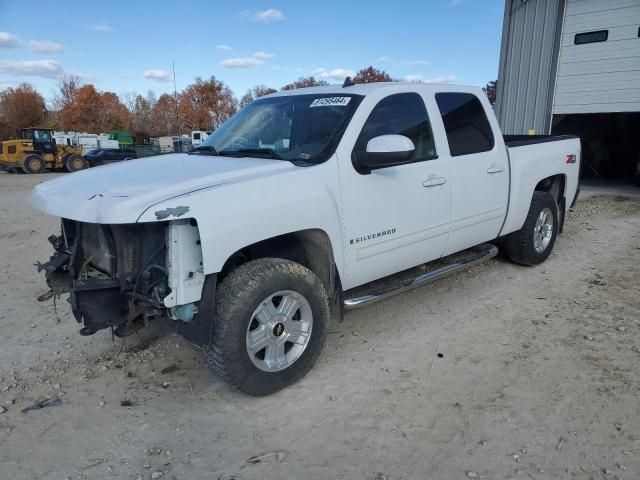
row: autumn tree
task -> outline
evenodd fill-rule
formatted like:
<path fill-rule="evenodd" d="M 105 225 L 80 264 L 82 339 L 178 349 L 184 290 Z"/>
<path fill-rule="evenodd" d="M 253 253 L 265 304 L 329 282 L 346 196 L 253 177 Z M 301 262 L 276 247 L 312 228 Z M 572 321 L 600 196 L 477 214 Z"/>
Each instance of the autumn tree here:
<path fill-rule="evenodd" d="M 15 88 L 8 88 L 0 92 L 0 138 L 7 138 L 15 135 L 15 130 L 32 126 L 39 126 L 43 124 L 46 116 L 46 109 L 43 97 L 28 83 L 21 83 Z"/>
<path fill-rule="evenodd" d="M 127 130 L 130 128 L 131 120 L 129 111 L 116 94 L 112 92 L 105 92 L 101 94 L 101 102 L 102 106 L 99 124 L 98 127 L 98 131 L 102 132 L 112 130 Z"/>
<path fill-rule="evenodd" d="M 139 94 L 134 98 L 130 113 L 131 115 L 131 127 L 134 132 L 142 132 L 149 133 L 151 129 L 151 122 L 152 106 L 148 99 Z"/>
<path fill-rule="evenodd" d="M 53 102 L 55 110 L 60 111 L 66 106 L 72 103 L 76 91 L 81 85 L 81 80 L 79 76 L 73 75 L 65 75 L 60 81 L 58 87 L 59 92 L 54 95 Z"/>
<path fill-rule="evenodd" d="M 237 111 L 237 101 L 229 87 L 221 81 L 212 76 L 208 80 L 204 80 L 199 77 L 195 79 L 195 83 L 190 85 L 181 93 L 178 103 L 179 120 L 184 131 L 199 130 L 215 130 Z"/>
<path fill-rule="evenodd" d="M 282 87 L 281 90 L 289 90 L 309 87 L 320 86 L 324 86 L 329 84 L 323 80 L 316 80 L 316 78 L 312 76 L 308 77 L 299 77 L 297 80 Z"/>
<path fill-rule="evenodd" d="M 492 106 L 495 106 L 496 102 L 497 88 L 497 80 L 495 80 L 487 83 L 487 84 L 483 89 L 484 92 L 487 96 Z"/>
<path fill-rule="evenodd" d="M 101 106 L 101 98 L 99 93 L 92 84 L 88 84 L 74 90 L 70 99 L 65 99 L 59 111 L 59 116 L 60 122 L 65 130 L 92 131 L 97 127 L 98 122 L 99 110 Z"/>
<path fill-rule="evenodd" d="M 111 92 L 100 93 L 92 84 L 87 84 L 74 90 L 71 96 L 71 100 L 66 100 L 59 112 L 60 123 L 65 130 L 70 130 L 96 132 L 103 132 L 115 129 L 129 129 L 130 120 L 129 113 L 116 94 Z"/>
<path fill-rule="evenodd" d="M 360 84 L 364 83 L 383 82 L 392 82 L 393 80 L 390 75 L 386 72 L 382 70 L 375 69 L 373 66 L 369 66 L 358 71 L 352 79 L 353 83 Z"/>
<path fill-rule="evenodd" d="M 171 135 L 177 133 L 178 129 L 177 115 L 176 100 L 173 95 L 166 94 L 162 94 L 157 100 L 151 109 L 150 118 L 150 124 L 149 133 L 156 136 Z"/>
<path fill-rule="evenodd" d="M 263 85 L 259 85 L 248 90 L 245 94 L 240 100 L 239 107 L 243 108 L 250 103 L 256 99 L 266 95 L 278 92 L 274 89 Z"/>

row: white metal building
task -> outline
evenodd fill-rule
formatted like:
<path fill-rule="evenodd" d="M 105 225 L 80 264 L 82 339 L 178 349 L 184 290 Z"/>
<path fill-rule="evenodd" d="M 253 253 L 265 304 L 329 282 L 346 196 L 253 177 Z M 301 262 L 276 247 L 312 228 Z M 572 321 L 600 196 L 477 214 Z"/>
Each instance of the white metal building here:
<path fill-rule="evenodd" d="M 640 161 L 640 0 L 506 0 L 496 110 L 500 122 L 506 134 L 545 133 L 572 133 L 580 135 L 583 140 L 583 175 L 610 178 L 630 177 L 635 175 Z"/>

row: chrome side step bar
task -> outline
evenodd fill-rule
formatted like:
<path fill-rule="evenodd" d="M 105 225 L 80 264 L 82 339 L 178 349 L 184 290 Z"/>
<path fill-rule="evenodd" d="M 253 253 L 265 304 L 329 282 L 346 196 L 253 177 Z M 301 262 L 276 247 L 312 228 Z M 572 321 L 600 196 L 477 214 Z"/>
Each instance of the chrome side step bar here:
<path fill-rule="evenodd" d="M 427 284 L 444 277 L 494 257 L 498 254 L 498 248 L 491 244 L 483 244 L 462 253 L 462 258 L 459 253 L 451 256 L 451 261 L 443 266 L 433 270 L 381 287 L 375 288 L 366 294 L 344 299 L 344 305 L 345 310 L 351 310 L 361 308 L 395 295 L 418 287 Z M 447 257 L 440 260 L 447 262 Z"/>

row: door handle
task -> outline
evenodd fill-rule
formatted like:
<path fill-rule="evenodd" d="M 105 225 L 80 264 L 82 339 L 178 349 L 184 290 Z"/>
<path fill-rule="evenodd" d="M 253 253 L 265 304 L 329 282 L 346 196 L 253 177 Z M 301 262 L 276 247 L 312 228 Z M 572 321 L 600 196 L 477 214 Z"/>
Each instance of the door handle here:
<path fill-rule="evenodd" d="M 423 186 L 426 187 L 432 187 L 445 184 L 446 183 L 446 179 L 445 177 L 441 177 L 434 175 L 428 177 L 428 179 L 423 182 Z"/>
<path fill-rule="evenodd" d="M 487 173 L 491 174 L 496 173 L 498 173 L 504 171 L 505 168 L 504 165 L 497 164 L 493 163 L 487 170 Z"/>

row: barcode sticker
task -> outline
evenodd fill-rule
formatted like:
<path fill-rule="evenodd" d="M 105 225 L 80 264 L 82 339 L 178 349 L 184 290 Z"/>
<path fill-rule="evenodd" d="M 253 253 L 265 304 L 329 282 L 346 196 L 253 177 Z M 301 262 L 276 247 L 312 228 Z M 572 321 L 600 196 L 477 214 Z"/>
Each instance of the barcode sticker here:
<path fill-rule="evenodd" d="M 313 100 L 309 107 L 337 106 L 346 106 L 352 98 L 350 97 L 328 97 L 326 98 L 320 98 Z"/>

